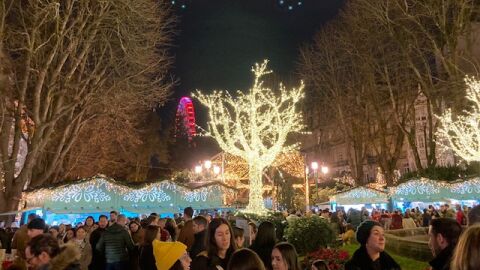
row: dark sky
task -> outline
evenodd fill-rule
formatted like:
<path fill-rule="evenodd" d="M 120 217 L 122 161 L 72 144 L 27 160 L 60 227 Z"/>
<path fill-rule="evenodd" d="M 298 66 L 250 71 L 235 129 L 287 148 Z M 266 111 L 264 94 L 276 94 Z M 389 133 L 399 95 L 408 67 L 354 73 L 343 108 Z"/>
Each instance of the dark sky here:
<path fill-rule="evenodd" d="M 226 89 L 230 90 L 247 89 L 251 84 L 253 78 L 249 68 L 256 62 L 260 62 L 265 58 L 270 59 L 270 68 L 281 77 L 289 78 L 294 72 L 299 46 L 304 43 L 310 41 L 316 31 L 327 21 L 334 17 L 342 5 L 343 0 L 283 0 L 283 5 L 279 5 L 281 0 L 200 0 L 180 1 L 176 0 L 175 8 L 180 20 L 178 27 L 179 33 L 175 42 L 174 54 L 176 58 L 173 73 L 179 81 L 179 85 L 175 88 L 175 96 L 188 95 L 195 89 L 201 89 L 207 91 L 214 89 Z M 186 3 L 186 9 L 181 8 L 182 3 Z M 292 11 L 288 10 L 288 5 L 292 5 Z"/>
<path fill-rule="evenodd" d="M 248 89 L 252 83 L 252 75 L 249 68 L 256 62 L 260 62 L 264 59 L 270 59 L 270 68 L 284 81 L 289 81 L 293 76 L 298 55 L 299 46 L 312 40 L 313 34 L 335 16 L 345 0 L 188 0 L 175 0 L 174 9 L 179 19 L 177 27 L 178 33 L 174 41 L 174 47 L 172 51 L 175 57 L 175 61 L 172 73 L 178 82 L 170 101 L 165 107 L 160 110 L 163 119 L 173 119 L 178 101 L 181 96 L 188 95 L 196 89 L 200 89 L 205 92 L 215 89 L 242 90 Z M 197 115 L 199 119 L 198 124 L 204 126 L 204 108 L 195 103 Z M 181 8 L 184 3 L 187 8 Z M 292 10 L 287 9 L 292 4 Z"/>

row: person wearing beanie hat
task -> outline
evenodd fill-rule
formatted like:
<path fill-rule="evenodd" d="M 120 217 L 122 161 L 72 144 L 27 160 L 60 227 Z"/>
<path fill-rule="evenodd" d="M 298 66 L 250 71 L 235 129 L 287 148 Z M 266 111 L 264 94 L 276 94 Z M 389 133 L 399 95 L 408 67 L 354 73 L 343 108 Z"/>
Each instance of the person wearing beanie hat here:
<path fill-rule="evenodd" d="M 379 223 L 371 220 L 368 220 L 363 222 L 358 226 L 356 235 L 357 241 L 361 244 L 360 248 L 356 250 L 352 257 L 345 265 L 345 270 L 401 270 L 400 266 L 395 262 L 393 258 L 384 251 L 385 247 L 384 227 Z"/>
<path fill-rule="evenodd" d="M 178 269 L 189 270 L 190 266 L 191 260 L 187 252 L 187 246 L 180 242 L 163 242 L 156 239 L 152 242 L 153 246 L 153 251 L 155 259 L 157 269 L 162 270 L 174 269 Z"/>
<path fill-rule="evenodd" d="M 44 233 L 46 228 L 46 225 L 44 220 L 38 217 L 33 219 L 28 223 L 27 228 L 27 233 L 30 239 L 34 238 L 36 236 Z"/>

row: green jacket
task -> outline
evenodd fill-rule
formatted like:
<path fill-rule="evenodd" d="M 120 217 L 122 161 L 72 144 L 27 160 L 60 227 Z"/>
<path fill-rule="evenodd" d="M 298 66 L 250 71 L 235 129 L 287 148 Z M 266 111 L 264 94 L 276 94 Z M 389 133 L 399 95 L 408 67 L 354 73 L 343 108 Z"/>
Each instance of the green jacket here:
<path fill-rule="evenodd" d="M 107 263 L 112 263 L 125 261 L 129 261 L 129 251 L 132 251 L 134 248 L 134 244 L 132 239 L 126 228 L 118 224 L 114 224 L 107 228 L 105 232 L 101 237 L 99 241 L 96 246 L 97 251 L 104 252 Z"/>

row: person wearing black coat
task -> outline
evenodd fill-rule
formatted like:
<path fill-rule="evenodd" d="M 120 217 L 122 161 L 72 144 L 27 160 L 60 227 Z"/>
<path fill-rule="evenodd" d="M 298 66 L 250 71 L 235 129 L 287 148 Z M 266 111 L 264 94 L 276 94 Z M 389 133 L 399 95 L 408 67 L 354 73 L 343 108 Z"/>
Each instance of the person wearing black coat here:
<path fill-rule="evenodd" d="M 360 248 L 355 251 L 352 257 L 345 265 L 345 270 L 401 270 L 400 266 L 395 261 L 391 256 L 384 251 L 385 245 L 384 230 L 382 225 L 378 222 L 367 220 L 360 224 L 357 230 L 357 241 L 361 244 Z"/>
<path fill-rule="evenodd" d="M 153 242 L 155 239 L 160 240 L 160 227 L 153 225 L 148 225 L 145 229 L 144 239 L 144 243 L 140 246 L 139 264 L 139 268 L 143 270 L 157 270 L 156 263 L 153 251 Z"/>
<path fill-rule="evenodd" d="M 92 248 L 92 260 L 89 266 L 89 270 L 105 269 L 106 267 L 106 261 L 104 253 L 101 251 L 96 250 L 96 246 L 100 239 L 104 233 L 108 224 L 108 219 L 105 215 L 101 215 L 99 218 L 99 222 L 98 223 L 99 227 L 91 232 L 89 240 L 90 244 Z"/>
<path fill-rule="evenodd" d="M 250 248 L 258 255 L 264 264 L 264 265 L 267 270 L 272 269 L 272 261 L 271 257 L 272 251 L 276 243 L 275 227 L 273 223 L 266 221 L 259 225 L 255 240 Z"/>
<path fill-rule="evenodd" d="M 207 231 L 206 229 L 208 225 L 208 222 L 206 218 L 202 216 L 198 216 L 193 219 L 194 241 L 189 253 L 191 257 L 191 258 L 195 258 L 201 252 L 206 250 L 205 242 Z"/>

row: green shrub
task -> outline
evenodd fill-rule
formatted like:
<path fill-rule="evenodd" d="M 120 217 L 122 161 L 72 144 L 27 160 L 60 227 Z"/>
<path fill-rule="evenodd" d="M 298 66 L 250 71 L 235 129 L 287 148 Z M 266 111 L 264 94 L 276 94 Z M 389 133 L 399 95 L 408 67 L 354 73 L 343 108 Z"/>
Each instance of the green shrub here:
<path fill-rule="evenodd" d="M 310 217 L 303 217 L 292 221 L 285 230 L 285 235 L 288 242 L 294 245 L 299 254 L 306 254 L 317 250 L 322 247 L 324 248 L 333 244 L 336 236 L 326 220 L 317 216 Z"/>

